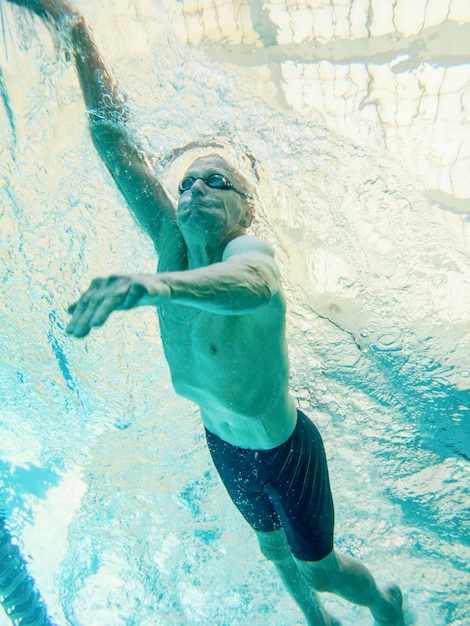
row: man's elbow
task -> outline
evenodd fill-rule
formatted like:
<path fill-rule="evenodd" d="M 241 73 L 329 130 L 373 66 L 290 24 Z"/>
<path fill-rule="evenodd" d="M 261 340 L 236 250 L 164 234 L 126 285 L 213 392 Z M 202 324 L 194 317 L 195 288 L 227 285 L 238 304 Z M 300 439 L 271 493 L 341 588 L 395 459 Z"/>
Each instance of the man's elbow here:
<path fill-rule="evenodd" d="M 255 290 L 261 306 L 268 304 L 272 298 L 279 290 L 279 282 L 276 276 L 272 275 L 273 274 L 268 268 L 261 268 L 258 266 L 250 266 L 248 270 L 254 283 L 257 286 Z"/>
<path fill-rule="evenodd" d="M 265 282 L 262 287 L 261 298 L 261 306 L 267 305 L 275 294 L 276 292 L 269 283 Z"/>
<path fill-rule="evenodd" d="M 135 142 L 132 141 L 131 134 L 125 120 L 116 120 L 89 114 L 89 121 L 88 125 L 90 134 L 95 147 L 103 159 L 125 152 L 129 152 L 129 146 L 134 146 Z"/>

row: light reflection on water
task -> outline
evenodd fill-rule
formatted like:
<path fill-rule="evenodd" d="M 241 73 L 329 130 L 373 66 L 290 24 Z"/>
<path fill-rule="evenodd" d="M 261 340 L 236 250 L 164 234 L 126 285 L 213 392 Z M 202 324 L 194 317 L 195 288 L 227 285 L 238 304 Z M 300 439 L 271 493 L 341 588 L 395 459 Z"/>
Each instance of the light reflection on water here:
<path fill-rule="evenodd" d="M 262 181 L 267 216 L 288 283 L 293 388 L 299 402 L 318 423 L 327 444 L 337 501 L 338 547 L 364 559 L 382 577 L 400 578 L 419 626 L 462 625 L 468 617 L 464 574 L 468 553 L 463 526 L 468 505 L 468 355 L 468 241 L 465 236 L 468 189 L 468 43 L 465 3 L 452 1 L 405 4 L 362 0 L 340 3 L 223 2 L 86 2 L 80 3 L 117 75 L 131 94 L 149 144 L 166 152 L 197 137 L 228 133 L 237 150 L 249 145 L 267 171 Z M 153 314 L 142 312 L 123 324 L 120 318 L 85 343 L 73 344 L 64 337 L 64 307 L 91 276 L 121 269 L 154 270 L 152 249 L 135 227 L 89 145 L 74 73 L 59 57 L 45 28 L 2 3 L 7 23 L 2 59 L 0 128 L 5 149 L 1 157 L 3 188 L 1 226 L 7 241 L 2 261 L 7 279 L 1 311 L 5 337 L 1 362 L 7 410 L 1 424 L 4 470 L 14 525 L 32 559 L 31 569 L 51 607 L 59 617 L 63 606 L 71 624 L 265 624 L 267 612 L 273 624 L 301 623 L 268 565 L 260 561 L 253 538 L 235 514 L 209 462 L 194 409 L 172 397 Z M 332 601 L 333 610 L 348 624 L 361 624 L 365 613 Z M 449 213 L 427 204 L 423 190 Z M 25 510 L 34 516 L 34 526 L 25 521 Z M 178 174 L 168 173 L 169 186 Z M 462 38 L 462 51 L 453 45 Z"/>
<path fill-rule="evenodd" d="M 468 3 L 449 0 L 438 2 L 410 0 L 355 0 L 310 2 L 301 0 L 292 3 L 250 1 L 241 4 L 240 11 L 229 12 L 230 2 L 206 3 L 195 11 L 190 1 L 173 6 L 172 19 L 179 39 L 192 45 L 206 45 L 213 59 L 257 72 L 267 94 L 274 95 L 280 106 L 291 108 L 306 115 L 322 112 L 329 127 L 349 137 L 355 144 L 370 148 L 385 148 L 413 171 L 422 182 L 429 198 L 456 214 L 467 215 L 470 211 L 470 132 L 468 123 L 470 111 L 470 10 Z M 211 20 L 204 19 L 206 14 L 212 16 Z"/>

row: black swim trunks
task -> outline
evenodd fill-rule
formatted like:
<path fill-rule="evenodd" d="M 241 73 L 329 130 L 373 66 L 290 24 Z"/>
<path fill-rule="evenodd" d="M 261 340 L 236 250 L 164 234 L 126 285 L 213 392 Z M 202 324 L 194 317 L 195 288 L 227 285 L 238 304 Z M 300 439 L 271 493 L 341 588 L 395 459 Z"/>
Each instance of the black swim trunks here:
<path fill-rule="evenodd" d="M 328 555 L 333 550 L 334 511 L 324 447 L 320 434 L 311 420 L 298 409 L 297 424 L 292 435 L 280 446 L 267 450 L 252 450 L 233 446 L 206 430 L 207 443 L 214 463 L 231 498 L 246 520 L 255 530 L 267 532 L 283 527 L 292 553 L 300 560 L 317 561 Z"/>

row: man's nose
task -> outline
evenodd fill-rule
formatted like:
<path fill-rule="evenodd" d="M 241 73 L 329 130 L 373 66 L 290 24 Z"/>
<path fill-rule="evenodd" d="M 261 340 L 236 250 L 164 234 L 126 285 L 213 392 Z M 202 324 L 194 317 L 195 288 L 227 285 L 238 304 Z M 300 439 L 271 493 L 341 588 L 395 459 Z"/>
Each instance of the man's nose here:
<path fill-rule="evenodd" d="M 205 184 L 204 182 L 201 178 L 197 178 L 192 185 L 191 190 L 192 194 L 200 195 L 205 192 Z"/>

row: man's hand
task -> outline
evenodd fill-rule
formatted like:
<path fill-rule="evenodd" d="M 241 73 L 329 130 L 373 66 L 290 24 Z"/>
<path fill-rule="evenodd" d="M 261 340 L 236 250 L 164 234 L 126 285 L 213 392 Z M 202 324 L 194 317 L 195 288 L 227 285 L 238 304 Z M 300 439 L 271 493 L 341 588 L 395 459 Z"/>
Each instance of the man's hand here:
<path fill-rule="evenodd" d="M 113 311 L 118 310 L 126 310 L 144 305 L 158 305 L 170 299 L 172 290 L 156 275 L 139 274 L 128 276 L 111 276 L 107 278 L 93 280 L 90 286 L 77 303 L 70 306 L 68 312 L 73 316 L 67 327 L 66 332 L 78 338 L 88 335 L 92 327 L 103 325 Z"/>
<path fill-rule="evenodd" d="M 43 19 L 49 19 L 53 21 L 57 21 L 65 17 L 73 17 L 76 13 L 71 4 L 65 0 L 8 0 L 10 3 L 18 5 L 28 9 Z"/>

